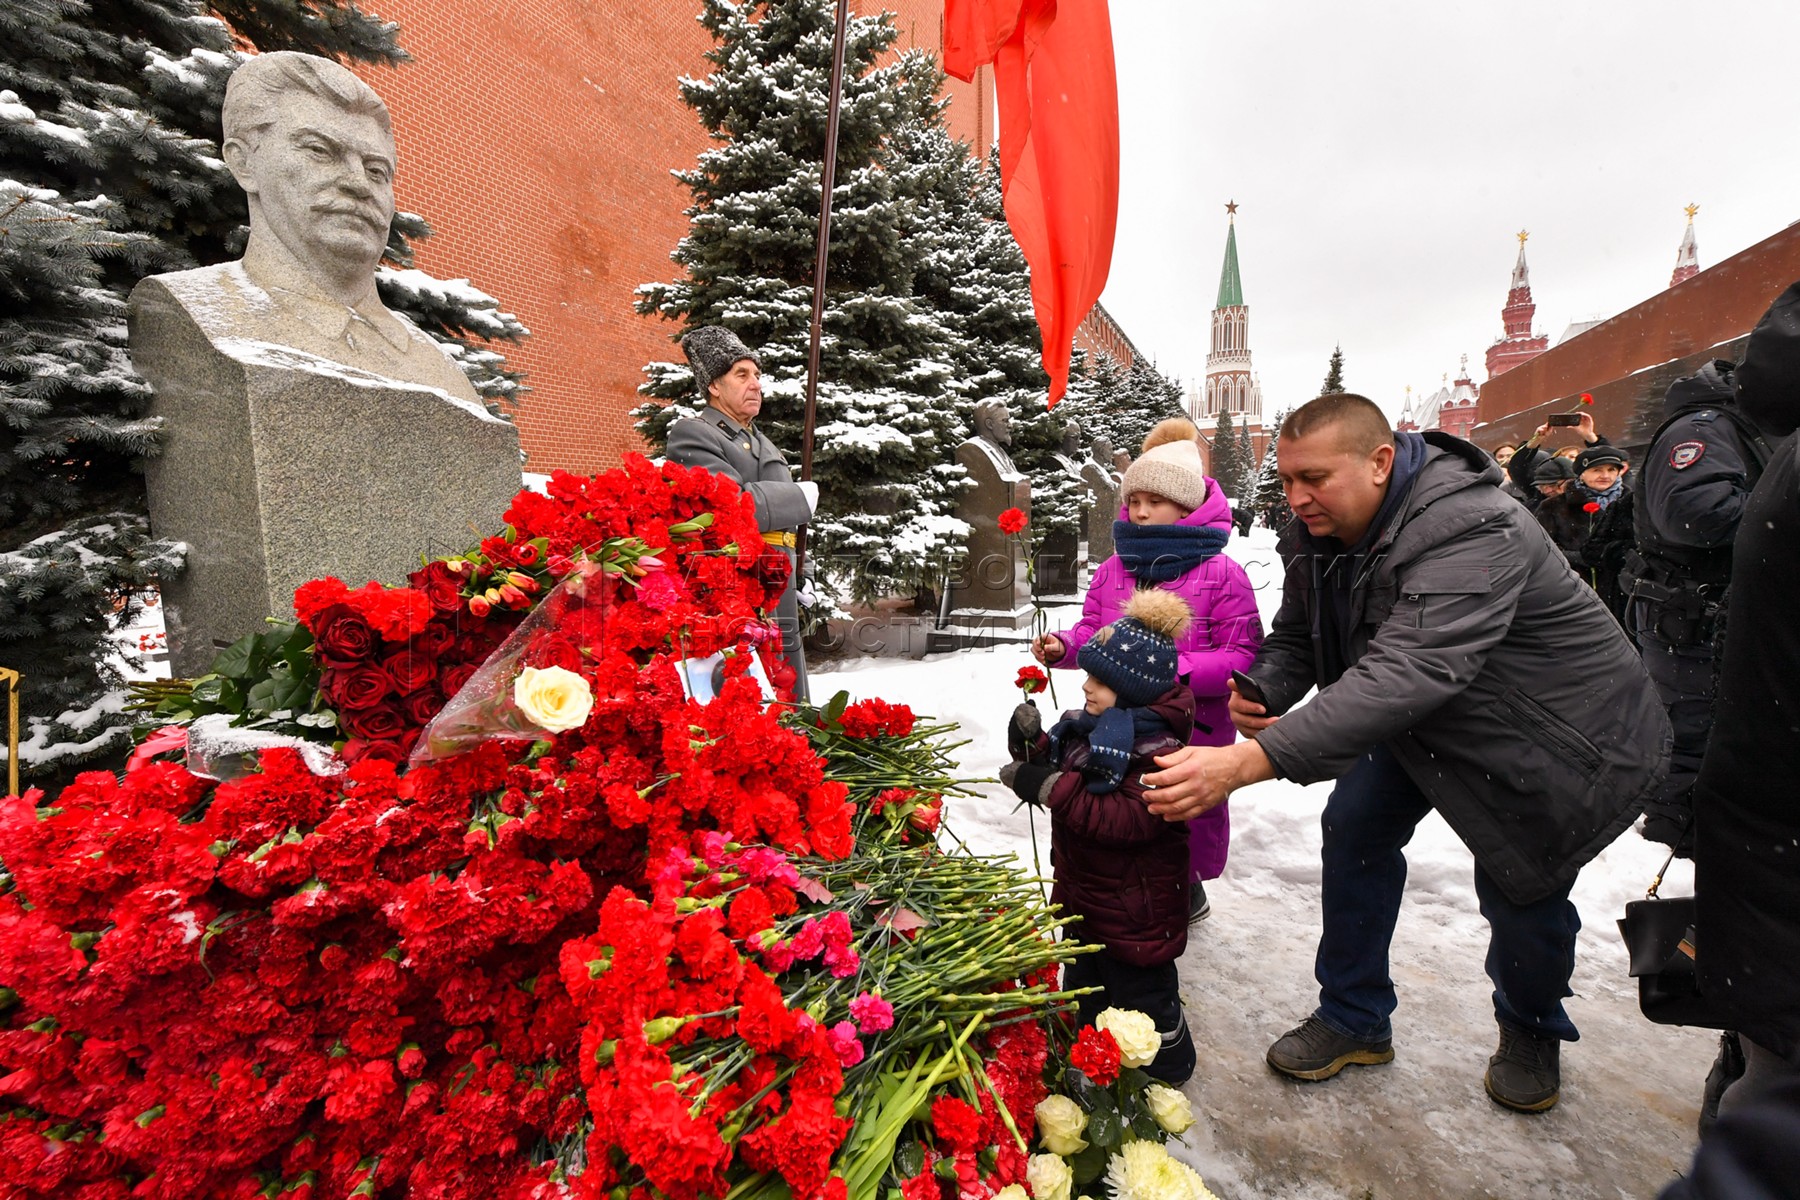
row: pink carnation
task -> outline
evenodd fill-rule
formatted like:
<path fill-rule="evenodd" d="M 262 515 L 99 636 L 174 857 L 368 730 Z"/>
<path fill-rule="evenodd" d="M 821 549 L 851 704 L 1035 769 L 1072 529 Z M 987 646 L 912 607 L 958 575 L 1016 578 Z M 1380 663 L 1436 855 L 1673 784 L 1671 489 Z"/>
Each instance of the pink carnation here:
<path fill-rule="evenodd" d="M 865 992 L 853 999 L 849 1006 L 850 1014 L 862 1032 L 866 1034 L 888 1030 L 894 1026 L 894 1012 L 891 1004 L 877 994 Z"/>

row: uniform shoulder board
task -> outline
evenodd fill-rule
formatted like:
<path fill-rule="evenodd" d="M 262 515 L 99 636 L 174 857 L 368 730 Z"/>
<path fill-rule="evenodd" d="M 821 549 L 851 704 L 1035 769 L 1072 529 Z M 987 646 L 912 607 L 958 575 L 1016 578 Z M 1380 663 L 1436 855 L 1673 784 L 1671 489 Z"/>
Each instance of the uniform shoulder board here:
<path fill-rule="evenodd" d="M 1703 410 L 1693 414 L 1690 419 L 1691 423 L 1701 425 L 1712 424 L 1720 415 L 1719 410 Z"/>
<path fill-rule="evenodd" d="M 1701 459 L 1706 449 L 1705 443 L 1700 441 L 1685 441 L 1672 446 L 1669 462 L 1670 466 L 1677 470 L 1685 469 Z"/>

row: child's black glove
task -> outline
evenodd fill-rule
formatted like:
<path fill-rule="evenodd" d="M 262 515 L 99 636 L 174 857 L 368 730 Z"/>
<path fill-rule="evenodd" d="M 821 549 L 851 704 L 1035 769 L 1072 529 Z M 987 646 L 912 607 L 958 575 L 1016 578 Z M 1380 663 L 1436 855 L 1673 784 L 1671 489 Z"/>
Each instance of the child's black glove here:
<path fill-rule="evenodd" d="M 1010 757 L 1016 761 L 1028 761 L 1032 756 L 1033 745 L 1042 732 L 1041 718 L 1033 701 L 1028 700 L 1015 707 L 1007 728 L 1007 744 Z"/>
<path fill-rule="evenodd" d="M 1047 764 L 1015 761 L 1006 764 L 1000 769 L 1000 780 L 1021 799 L 1029 803 L 1041 805 L 1045 804 L 1057 778 L 1062 772 Z"/>

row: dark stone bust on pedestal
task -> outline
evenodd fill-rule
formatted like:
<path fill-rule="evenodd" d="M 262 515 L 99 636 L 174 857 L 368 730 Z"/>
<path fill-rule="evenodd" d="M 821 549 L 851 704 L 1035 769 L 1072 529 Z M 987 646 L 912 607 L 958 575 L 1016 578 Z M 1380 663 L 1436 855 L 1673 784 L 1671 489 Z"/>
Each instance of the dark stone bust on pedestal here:
<path fill-rule="evenodd" d="M 976 435 L 957 446 L 955 459 L 975 485 L 959 499 L 956 516 L 970 525 L 967 556 L 951 582 L 951 623 L 978 623 L 987 627 L 1017 629 L 1030 622 L 1031 608 L 1023 556 L 1016 538 L 999 531 L 998 515 L 1010 507 L 1030 513 L 1030 486 L 1025 476 L 1017 470 L 1008 450 L 1011 442 L 1010 413 L 1003 402 L 986 400 L 975 409 Z"/>
<path fill-rule="evenodd" d="M 1035 576 L 1036 592 L 1039 598 L 1079 597 L 1082 591 L 1081 578 L 1080 540 L 1086 529 L 1088 506 L 1083 504 L 1077 518 L 1077 528 L 1059 529 L 1045 534 L 1038 549 Z M 1078 422 L 1072 419 L 1064 427 L 1060 450 L 1052 459 L 1052 470 L 1059 470 L 1078 485 L 1081 483 L 1080 444 L 1081 429 Z"/>
<path fill-rule="evenodd" d="M 1090 446 L 1090 458 L 1081 466 L 1081 476 L 1092 497 L 1091 507 L 1088 511 L 1088 561 L 1096 565 L 1114 554 L 1113 523 L 1119 517 L 1121 476 L 1114 468 L 1115 458 L 1109 439 L 1101 435 L 1095 437 Z"/>
<path fill-rule="evenodd" d="M 153 412 L 164 424 L 164 450 L 146 468 L 154 532 L 188 544 L 188 570 L 165 586 L 173 667 L 179 675 L 203 670 L 219 646 L 257 629 L 267 615 L 290 615 L 293 588 L 316 575 L 397 583 L 425 557 L 453 552 L 494 527 L 521 484 L 517 430 L 488 411 L 444 348 L 381 304 L 374 279 L 393 215 L 394 141 L 381 98 L 347 69 L 323 58 L 280 51 L 251 58 L 231 76 L 224 104 L 222 157 L 248 196 L 251 233 L 240 261 L 147 278 L 132 293 L 129 310 L 131 359 L 155 392 Z"/>

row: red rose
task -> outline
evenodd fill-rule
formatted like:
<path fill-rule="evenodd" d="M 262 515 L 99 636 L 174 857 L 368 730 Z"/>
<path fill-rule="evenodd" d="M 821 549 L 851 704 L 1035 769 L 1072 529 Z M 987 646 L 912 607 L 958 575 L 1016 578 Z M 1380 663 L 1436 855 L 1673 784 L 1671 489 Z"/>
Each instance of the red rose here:
<path fill-rule="evenodd" d="M 340 722 L 345 731 L 353 737 L 369 741 L 377 741 L 397 738 L 407 728 L 407 722 L 398 704 L 391 701 L 385 701 L 372 707 L 340 713 Z"/>
<path fill-rule="evenodd" d="M 354 764 L 363 760 L 378 761 L 385 761 L 398 764 L 405 760 L 406 752 L 398 741 L 369 741 L 353 738 L 345 743 L 340 755 L 346 764 Z"/>
<path fill-rule="evenodd" d="M 456 642 L 455 632 L 448 624 L 434 619 L 409 644 L 410 651 L 436 661 Z"/>
<path fill-rule="evenodd" d="M 382 667 L 394 681 L 395 690 L 403 694 L 414 692 L 434 681 L 437 674 L 437 665 L 434 659 L 409 648 L 393 654 L 383 661 Z"/>
<path fill-rule="evenodd" d="M 1028 519 L 1025 513 L 1018 508 L 1014 507 L 1002 511 L 998 517 L 998 523 L 1001 531 L 1009 535 L 1014 535 L 1019 533 L 1027 526 Z"/>
<path fill-rule="evenodd" d="M 446 697 L 454 697 L 478 669 L 475 663 L 462 662 L 447 664 L 440 668 L 438 681 L 440 688 Z"/>
<path fill-rule="evenodd" d="M 387 673 L 378 667 L 367 665 L 354 666 L 328 669 L 323 674 L 320 690 L 327 702 L 340 713 L 371 708 L 393 691 L 393 681 Z"/>
<path fill-rule="evenodd" d="M 413 587 L 423 592 L 435 612 L 456 612 L 461 606 L 461 594 L 462 578 L 441 561 L 433 561 L 424 568 L 409 575 L 409 581 Z"/>
<path fill-rule="evenodd" d="M 401 702 L 402 708 L 409 723 L 422 728 L 444 707 L 445 697 L 435 688 L 426 688 L 407 695 Z"/>
<path fill-rule="evenodd" d="M 332 605 L 319 613 L 314 627 L 317 653 L 321 660 L 337 666 L 357 665 L 371 656 L 376 643 L 376 635 L 367 620 L 352 605 L 339 603 Z"/>
<path fill-rule="evenodd" d="M 527 656 L 529 663 L 540 668 L 554 666 L 578 672 L 582 669 L 583 659 L 580 649 L 568 638 L 559 634 L 549 634 L 539 639 L 532 647 Z"/>

